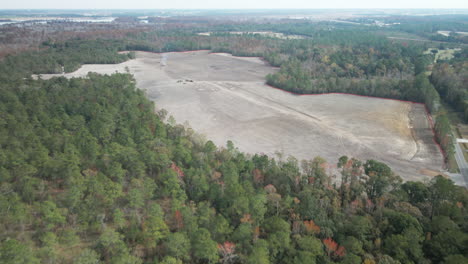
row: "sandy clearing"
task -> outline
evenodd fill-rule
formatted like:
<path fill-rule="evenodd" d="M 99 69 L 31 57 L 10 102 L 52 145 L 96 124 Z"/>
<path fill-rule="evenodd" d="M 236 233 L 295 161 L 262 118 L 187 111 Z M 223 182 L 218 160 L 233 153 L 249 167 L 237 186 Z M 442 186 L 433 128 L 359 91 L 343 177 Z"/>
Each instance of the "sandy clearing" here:
<path fill-rule="evenodd" d="M 425 54 L 432 54 L 432 50 L 436 50 L 437 52 L 434 57 L 434 63 L 435 63 L 439 60 L 449 60 L 453 58 L 455 53 L 461 51 L 461 48 L 447 49 L 443 49 L 443 50 L 435 48 L 428 48 L 427 50 L 422 53 Z"/>
<path fill-rule="evenodd" d="M 277 70 L 267 65 L 258 58 L 239 58 L 226 54 L 210 53 L 206 51 L 158 54 L 153 53 L 137 52 L 136 59 L 115 65 L 85 65 L 76 72 L 65 74 L 66 77 L 83 77 L 90 71 L 106 74 L 128 70 L 134 74 L 138 87 L 146 91 L 149 98 L 155 101 L 158 108 L 165 108 L 180 123 L 188 122 L 197 132 L 204 134 L 220 146 L 224 146 L 227 140 L 232 140 L 239 149 L 248 153 L 264 153 L 273 156 L 277 151 L 303 159 L 311 159 L 316 156 L 321 156 L 334 164 L 342 154 L 362 159 L 376 159 L 386 163 L 406 180 L 425 180 L 430 178 L 425 171 L 442 171 L 443 158 L 438 148 L 433 141 L 433 136 L 423 105 L 414 104 L 398 101 L 338 94 L 307 96 L 298 96 L 264 85 L 265 76 Z M 42 78 L 50 78 L 57 75 L 42 75 Z"/>
<path fill-rule="evenodd" d="M 453 32 L 451 31 L 443 31 L 439 30 L 438 32 L 437 30 L 437 33 L 447 37 L 451 35 L 449 34 Z M 468 32 L 455 32 L 455 33 L 466 36 L 467 34 L 468 36 Z"/>
<path fill-rule="evenodd" d="M 197 33 L 197 35 L 204 36 L 210 36 L 214 33 L 226 33 L 234 35 L 259 35 L 267 37 L 283 39 L 303 39 L 307 38 L 305 36 L 297 35 L 288 35 L 281 33 L 269 31 L 230 31 L 228 32 L 205 32 Z"/>

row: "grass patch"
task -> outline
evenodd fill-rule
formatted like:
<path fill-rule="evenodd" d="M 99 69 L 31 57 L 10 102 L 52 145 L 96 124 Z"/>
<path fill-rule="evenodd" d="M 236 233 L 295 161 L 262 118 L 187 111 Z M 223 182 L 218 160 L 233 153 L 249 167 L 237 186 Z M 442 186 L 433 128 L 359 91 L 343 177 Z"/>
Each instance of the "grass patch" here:
<path fill-rule="evenodd" d="M 385 35 L 387 37 L 392 37 L 403 38 L 414 39 L 425 40 L 429 41 L 429 40 L 420 36 L 413 34 L 405 32 L 397 31 L 386 31 L 381 35 Z"/>
<path fill-rule="evenodd" d="M 454 155 L 454 154 L 447 156 L 447 168 L 449 172 L 454 173 L 459 173 L 460 171 Z"/>
<path fill-rule="evenodd" d="M 443 110 L 445 110 L 450 121 L 453 126 L 456 126 L 460 124 L 465 124 L 463 120 L 463 113 L 456 110 L 449 104 L 442 100 L 441 99 L 441 103 Z"/>
<path fill-rule="evenodd" d="M 466 125 L 462 118 L 462 113 L 456 110 L 451 106 L 445 102 L 441 100 L 442 108 L 446 112 L 450 122 L 451 123 L 452 133 L 455 138 L 468 138 L 468 125 Z M 460 172 L 454 155 L 450 155 L 447 158 L 447 162 L 448 170 L 453 173 Z M 468 154 L 466 150 L 468 149 L 468 144 L 460 144 L 462 150 L 464 155 L 464 159 L 468 161 Z"/>

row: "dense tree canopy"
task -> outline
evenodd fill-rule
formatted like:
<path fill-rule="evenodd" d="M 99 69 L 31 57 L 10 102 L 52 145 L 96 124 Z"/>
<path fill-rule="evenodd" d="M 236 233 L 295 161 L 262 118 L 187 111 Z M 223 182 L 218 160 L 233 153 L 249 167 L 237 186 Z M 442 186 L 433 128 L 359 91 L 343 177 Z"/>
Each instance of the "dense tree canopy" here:
<path fill-rule="evenodd" d="M 445 178 L 437 178 L 429 184 L 408 182 L 404 184 L 385 164 L 371 160 L 364 162 L 344 157 L 338 162 L 343 178 L 342 186 L 331 185 L 330 176 L 319 166 L 325 162 L 321 157 L 304 163 L 304 172 L 300 171 L 296 160 L 276 161 L 265 156 L 248 156 L 239 152 L 231 144 L 218 150 L 211 142 L 204 143 L 194 134 L 175 124 L 164 124 L 153 110 L 154 106 L 135 85 L 130 75 L 120 74 L 105 76 L 91 74 L 82 79 L 22 80 L 15 84 L 2 83 L 1 111 L 0 216 L 0 259 L 5 263 L 73 262 L 78 263 L 142 263 L 158 261 L 162 263 L 357 263 L 365 261 L 379 263 L 410 263 L 466 260 L 468 193 Z M 306 180 L 296 182 L 295 176 Z"/>
<path fill-rule="evenodd" d="M 308 36 L 301 40 L 280 40 L 251 34 L 239 35 L 220 33 L 210 37 L 194 35 L 192 31 L 177 30 L 130 35 L 126 40 L 73 40 L 63 43 L 43 42 L 43 50 L 7 57 L 0 64 L 0 263 L 317 263 L 464 263 L 468 261 L 468 191 L 442 176 L 437 176 L 430 182 L 404 182 L 385 164 L 375 160 L 362 161 L 344 156 L 337 161 L 326 161 L 320 156 L 299 162 L 293 158 L 276 160 L 264 155 L 249 155 L 239 152 L 230 141 L 222 149 L 173 121 L 165 122 L 165 111 L 154 113 L 154 106 L 136 86 L 130 74 L 114 74 L 108 77 L 90 73 L 86 78 L 39 80 L 30 79 L 30 74 L 74 70 L 83 63 L 116 63 L 131 58 L 132 54 L 117 54 L 118 50 L 172 51 L 207 48 L 246 56 L 257 55 L 282 68 L 267 79 L 270 84 L 299 93 L 340 92 L 407 99 L 425 103 L 436 118 L 437 139 L 448 152 L 451 147 L 450 122 L 440 109 L 439 91 L 445 100 L 460 100 L 463 71 L 457 63 L 435 65 L 430 80 L 424 71 L 431 67 L 421 55 L 423 48 L 415 45 L 398 45 L 380 36 L 358 29 L 332 31 L 326 23 L 311 27 L 309 23 L 276 25 L 280 32 Z M 446 73 L 457 77 L 459 81 L 453 87 L 444 80 Z M 338 169 L 331 175 L 325 169 L 327 162 L 336 163 Z M 271 25 L 256 26 L 267 30 Z"/>

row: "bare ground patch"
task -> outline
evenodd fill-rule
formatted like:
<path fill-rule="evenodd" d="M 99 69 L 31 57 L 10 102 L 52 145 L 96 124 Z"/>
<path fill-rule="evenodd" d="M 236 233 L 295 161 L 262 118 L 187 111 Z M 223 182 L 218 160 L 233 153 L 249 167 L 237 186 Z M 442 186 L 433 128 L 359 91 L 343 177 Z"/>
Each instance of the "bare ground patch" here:
<path fill-rule="evenodd" d="M 89 71 L 109 74 L 116 71 L 125 72 L 126 67 L 134 74 L 138 87 L 146 91 L 149 98 L 155 101 L 158 108 L 164 108 L 181 123 L 187 122 L 198 132 L 204 134 L 218 145 L 224 146 L 227 140 L 232 140 L 239 149 L 248 153 L 264 153 L 273 156 L 277 151 L 303 159 L 311 159 L 316 156 L 322 156 L 331 163 L 335 163 L 341 155 L 352 156 L 363 160 L 372 159 L 383 161 L 406 180 L 425 180 L 442 170 L 443 159 L 441 154 L 433 140 L 433 134 L 426 116 L 424 106 L 392 100 L 335 94 L 308 96 L 297 96 L 265 85 L 265 76 L 277 70 L 267 65 L 257 58 L 240 58 L 224 54 L 211 54 L 207 51 L 159 54 L 140 52 L 136 53 L 136 59 L 118 65 L 84 65 L 79 71 L 65 75 L 69 77 L 84 76 Z M 43 75 L 43 79 L 53 76 Z"/>

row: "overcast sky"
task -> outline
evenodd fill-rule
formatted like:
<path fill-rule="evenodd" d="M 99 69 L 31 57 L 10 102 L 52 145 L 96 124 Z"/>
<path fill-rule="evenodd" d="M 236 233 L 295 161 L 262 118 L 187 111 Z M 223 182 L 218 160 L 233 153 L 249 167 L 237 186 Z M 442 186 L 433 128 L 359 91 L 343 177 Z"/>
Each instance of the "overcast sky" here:
<path fill-rule="evenodd" d="M 0 9 L 232 9 L 287 8 L 292 9 L 297 8 L 301 9 L 306 8 L 314 9 L 315 8 L 451 8 L 468 8 L 468 0 L 362 0 L 231 0 L 227 1 L 219 0 L 1 0 Z"/>

